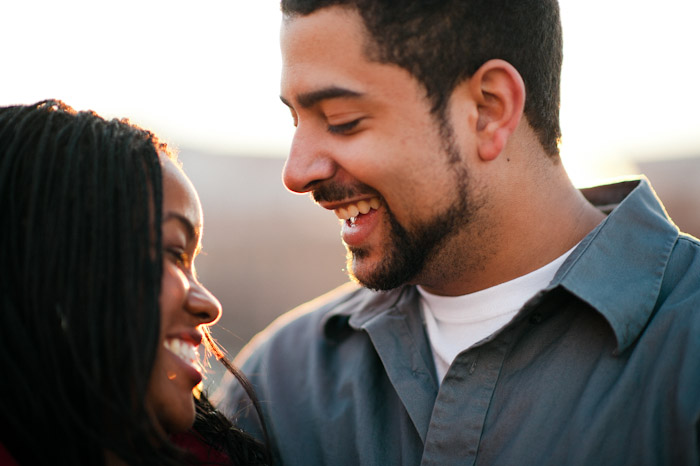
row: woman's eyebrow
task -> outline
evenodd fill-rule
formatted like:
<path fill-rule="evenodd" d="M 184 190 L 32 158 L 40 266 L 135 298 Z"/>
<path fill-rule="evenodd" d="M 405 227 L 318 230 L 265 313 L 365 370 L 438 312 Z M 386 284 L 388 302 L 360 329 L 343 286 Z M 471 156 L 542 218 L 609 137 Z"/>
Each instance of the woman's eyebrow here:
<path fill-rule="evenodd" d="M 183 225 L 186 230 L 187 235 L 189 241 L 197 237 L 199 232 L 188 218 L 178 213 L 174 212 L 167 212 L 163 218 L 163 223 L 164 223 L 172 219 L 176 219 Z"/>

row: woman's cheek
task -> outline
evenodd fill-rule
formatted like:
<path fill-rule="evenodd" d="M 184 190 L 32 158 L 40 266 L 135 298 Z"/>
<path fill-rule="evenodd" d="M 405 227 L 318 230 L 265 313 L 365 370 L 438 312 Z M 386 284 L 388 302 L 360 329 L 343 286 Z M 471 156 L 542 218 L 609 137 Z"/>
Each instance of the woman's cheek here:
<path fill-rule="evenodd" d="M 165 313 L 182 307 L 188 287 L 188 281 L 184 273 L 175 265 L 171 263 L 165 263 L 164 270 L 161 286 L 161 294 L 160 298 L 161 312 Z"/>

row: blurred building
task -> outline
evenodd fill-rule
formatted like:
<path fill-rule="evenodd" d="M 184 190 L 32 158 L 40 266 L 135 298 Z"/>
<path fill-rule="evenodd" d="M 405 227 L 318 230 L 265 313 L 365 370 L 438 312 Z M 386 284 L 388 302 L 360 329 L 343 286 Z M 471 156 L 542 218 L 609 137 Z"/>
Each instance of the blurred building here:
<path fill-rule="evenodd" d="M 668 158 L 638 162 L 639 172 L 645 174 L 650 180 L 657 194 L 664 204 L 668 213 L 681 230 L 696 237 L 700 237 L 700 156 L 671 159 Z"/>

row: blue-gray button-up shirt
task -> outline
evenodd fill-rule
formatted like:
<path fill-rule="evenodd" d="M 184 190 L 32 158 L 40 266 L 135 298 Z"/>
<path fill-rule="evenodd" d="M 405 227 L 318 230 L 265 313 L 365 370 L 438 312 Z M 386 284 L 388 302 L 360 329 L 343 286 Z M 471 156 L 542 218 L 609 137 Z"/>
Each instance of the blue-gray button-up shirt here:
<path fill-rule="evenodd" d="M 583 190 L 587 198 L 610 214 L 571 254 L 548 287 L 531 298 L 507 326 L 456 356 L 441 385 L 437 383 L 430 347 L 422 322 L 416 288 L 407 286 L 384 294 L 348 287 L 322 302 L 308 305 L 283 318 L 251 343 L 243 370 L 252 382 L 261 401 L 275 456 L 285 465 L 699 465 L 700 375 L 700 242 L 678 232 L 645 179 Z M 230 385 L 221 407 L 244 428 L 256 432 L 256 419 L 240 389 Z"/>

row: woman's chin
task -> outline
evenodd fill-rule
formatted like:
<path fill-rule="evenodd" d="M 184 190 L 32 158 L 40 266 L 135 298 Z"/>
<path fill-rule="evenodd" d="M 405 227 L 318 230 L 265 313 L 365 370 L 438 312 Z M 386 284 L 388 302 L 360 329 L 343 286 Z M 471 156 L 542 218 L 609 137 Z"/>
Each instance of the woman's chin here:
<path fill-rule="evenodd" d="M 172 409 L 160 415 L 159 424 L 164 432 L 168 434 L 174 434 L 184 432 L 188 430 L 193 426 L 195 419 L 195 407 L 193 393 L 189 393 L 189 397 L 183 400 L 178 404 L 177 409 Z"/>

